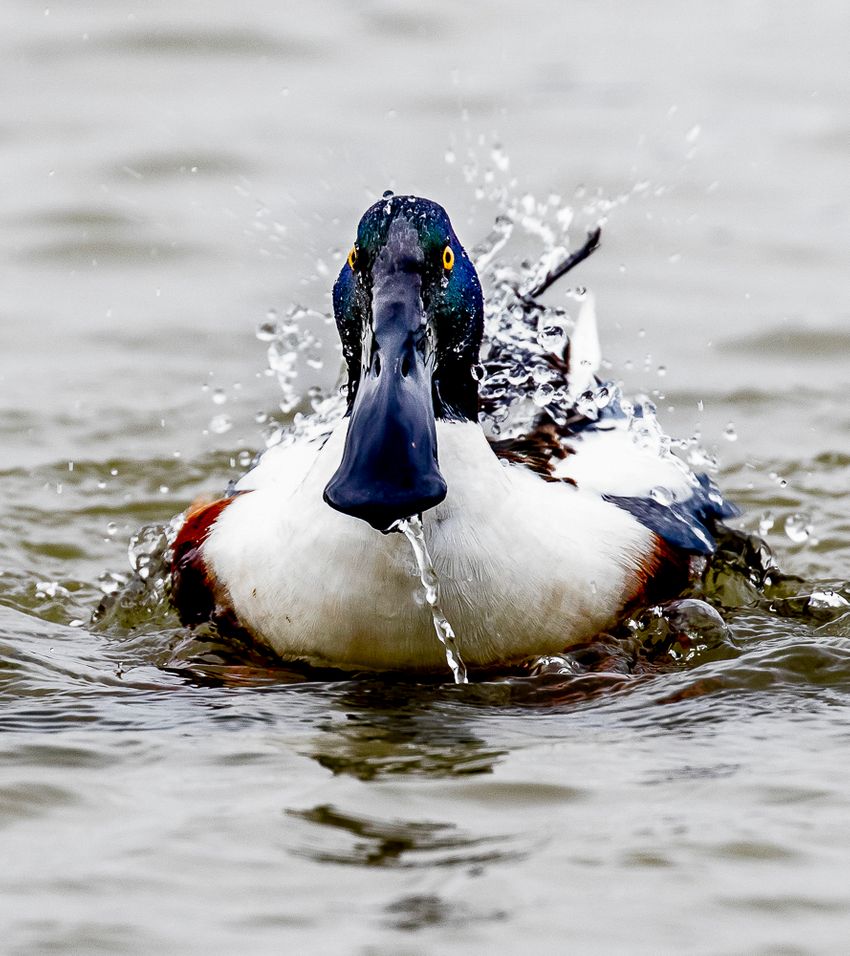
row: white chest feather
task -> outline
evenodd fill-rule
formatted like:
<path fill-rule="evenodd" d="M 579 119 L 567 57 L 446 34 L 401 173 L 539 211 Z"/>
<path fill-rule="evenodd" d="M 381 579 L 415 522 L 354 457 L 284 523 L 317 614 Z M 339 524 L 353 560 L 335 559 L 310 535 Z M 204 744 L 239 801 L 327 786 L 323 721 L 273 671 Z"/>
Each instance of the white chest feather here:
<path fill-rule="evenodd" d="M 503 662 L 555 651 L 590 637 L 611 623 L 636 587 L 641 557 L 652 550 L 652 535 L 626 513 L 593 494 L 562 483 L 546 483 L 520 466 L 505 467 L 494 457 L 480 429 L 471 423 L 438 423 L 440 466 L 449 488 L 446 501 L 424 516 L 425 537 L 441 582 L 443 610 L 456 631 L 463 658 L 470 665 Z M 274 480 L 271 474 L 223 512 L 205 546 L 205 557 L 214 575 L 227 589 L 240 622 L 284 658 L 298 658 L 352 668 L 441 668 L 446 662 L 423 601 L 415 561 L 407 541 L 399 534 L 382 535 L 360 520 L 335 512 L 322 499 L 322 490 L 339 463 L 347 422 L 342 422 L 309 466 L 292 460 L 303 476 L 298 483 Z M 276 467 L 286 469 L 286 455 L 281 453 Z"/>

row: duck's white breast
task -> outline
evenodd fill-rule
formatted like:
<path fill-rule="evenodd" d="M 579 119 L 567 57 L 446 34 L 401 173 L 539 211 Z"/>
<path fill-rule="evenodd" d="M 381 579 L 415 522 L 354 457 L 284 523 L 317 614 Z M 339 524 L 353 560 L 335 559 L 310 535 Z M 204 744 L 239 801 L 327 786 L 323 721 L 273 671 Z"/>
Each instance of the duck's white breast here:
<path fill-rule="evenodd" d="M 639 584 L 639 568 L 654 547 L 653 535 L 626 513 L 593 494 L 562 483 L 547 483 L 521 466 L 505 466 L 495 458 L 477 424 L 439 422 L 438 431 L 440 466 L 449 488 L 445 502 L 424 516 L 426 541 L 441 582 L 442 607 L 457 633 L 462 655 L 468 664 L 492 664 L 555 651 L 590 637 L 612 622 Z M 206 564 L 228 592 L 239 621 L 284 658 L 299 658 L 347 667 L 395 668 L 444 667 L 444 653 L 433 632 L 429 609 L 423 603 L 415 561 L 407 541 L 399 534 L 382 535 L 360 520 L 333 511 L 322 499 L 322 491 L 340 461 L 347 422 L 342 422 L 319 452 L 296 488 L 269 479 L 237 500 L 221 515 L 205 545 Z M 286 468 L 286 455 L 280 455 L 277 467 Z"/>

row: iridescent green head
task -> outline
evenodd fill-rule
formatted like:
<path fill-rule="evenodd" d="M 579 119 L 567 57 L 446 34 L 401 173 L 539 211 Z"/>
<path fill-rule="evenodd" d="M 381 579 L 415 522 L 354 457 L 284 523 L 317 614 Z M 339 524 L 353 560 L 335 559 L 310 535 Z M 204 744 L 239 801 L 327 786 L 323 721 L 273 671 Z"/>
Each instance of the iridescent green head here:
<path fill-rule="evenodd" d="M 432 379 L 434 408 L 436 418 L 478 420 L 477 382 L 472 371 L 477 363 L 483 329 L 483 310 L 481 288 L 475 268 L 458 239 L 445 210 L 435 202 L 412 196 L 392 196 L 378 201 L 367 210 L 360 221 L 355 242 L 335 285 L 333 293 L 334 311 L 349 375 L 349 401 L 354 399 L 361 374 L 362 342 L 373 321 L 373 290 L 387 270 L 399 269 L 418 279 L 423 319 L 427 327 L 434 363 Z"/>
<path fill-rule="evenodd" d="M 341 465 L 325 490 L 325 500 L 334 508 L 368 521 L 379 530 L 387 530 L 394 522 L 435 506 L 446 496 L 446 485 L 437 463 L 436 421 L 477 421 L 479 385 L 475 374 L 483 329 L 483 305 L 479 278 L 444 209 L 432 201 L 410 196 L 388 196 L 371 206 L 359 222 L 355 243 L 333 289 L 334 310 L 348 372 L 349 427 Z"/>

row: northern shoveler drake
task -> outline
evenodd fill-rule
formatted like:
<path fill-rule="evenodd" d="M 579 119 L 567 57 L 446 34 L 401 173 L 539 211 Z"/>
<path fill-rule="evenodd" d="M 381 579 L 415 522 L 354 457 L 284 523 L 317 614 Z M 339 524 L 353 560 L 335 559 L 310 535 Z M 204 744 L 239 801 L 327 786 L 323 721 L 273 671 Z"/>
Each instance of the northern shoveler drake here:
<path fill-rule="evenodd" d="M 455 630 L 467 666 L 503 665 L 564 650 L 609 628 L 633 606 L 673 596 L 687 584 L 691 557 L 712 553 L 714 524 L 734 512 L 706 476 L 695 476 L 677 457 L 640 438 L 641 409 L 630 409 L 613 391 L 589 411 L 578 398 L 599 393 L 598 348 L 592 299 L 586 298 L 568 347 L 549 357 L 553 383 L 575 408 L 565 416 L 531 401 L 534 383 L 528 380 L 523 429 L 488 437 L 479 422 L 484 314 L 480 281 L 442 206 L 422 198 L 391 195 L 367 209 L 332 293 L 348 380 L 338 417 L 314 434 L 270 448 L 224 498 L 188 512 L 172 548 L 172 597 L 186 625 L 209 620 L 246 632 L 284 659 L 346 669 L 445 670 L 446 657 L 434 633 L 410 547 L 402 534 L 386 533 L 401 520 L 421 513 L 428 547 L 441 581 L 443 611 Z M 484 368 L 497 371 L 506 359 L 491 342 Z M 490 388 L 486 401 L 499 403 L 499 390 Z"/>

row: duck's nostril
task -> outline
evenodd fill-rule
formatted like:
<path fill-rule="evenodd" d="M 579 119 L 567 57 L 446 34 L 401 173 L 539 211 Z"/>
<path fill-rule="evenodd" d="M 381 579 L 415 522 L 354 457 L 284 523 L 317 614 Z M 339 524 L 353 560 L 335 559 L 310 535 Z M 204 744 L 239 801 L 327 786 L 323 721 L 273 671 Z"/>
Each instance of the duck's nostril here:
<path fill-rule="evenodd" d="M 375 376 L 379 376 L 381 371 L 381 364 L 380 353 L 375 353 L 373 364 L 373 369 Z"/>
<path fill-rule="evenodd" d="M 410 371 L 411 365 L 411 360 L 409 355 L 405 354 L 402 359 L 400 369 L 402 377 L 407 377 Z"/>

